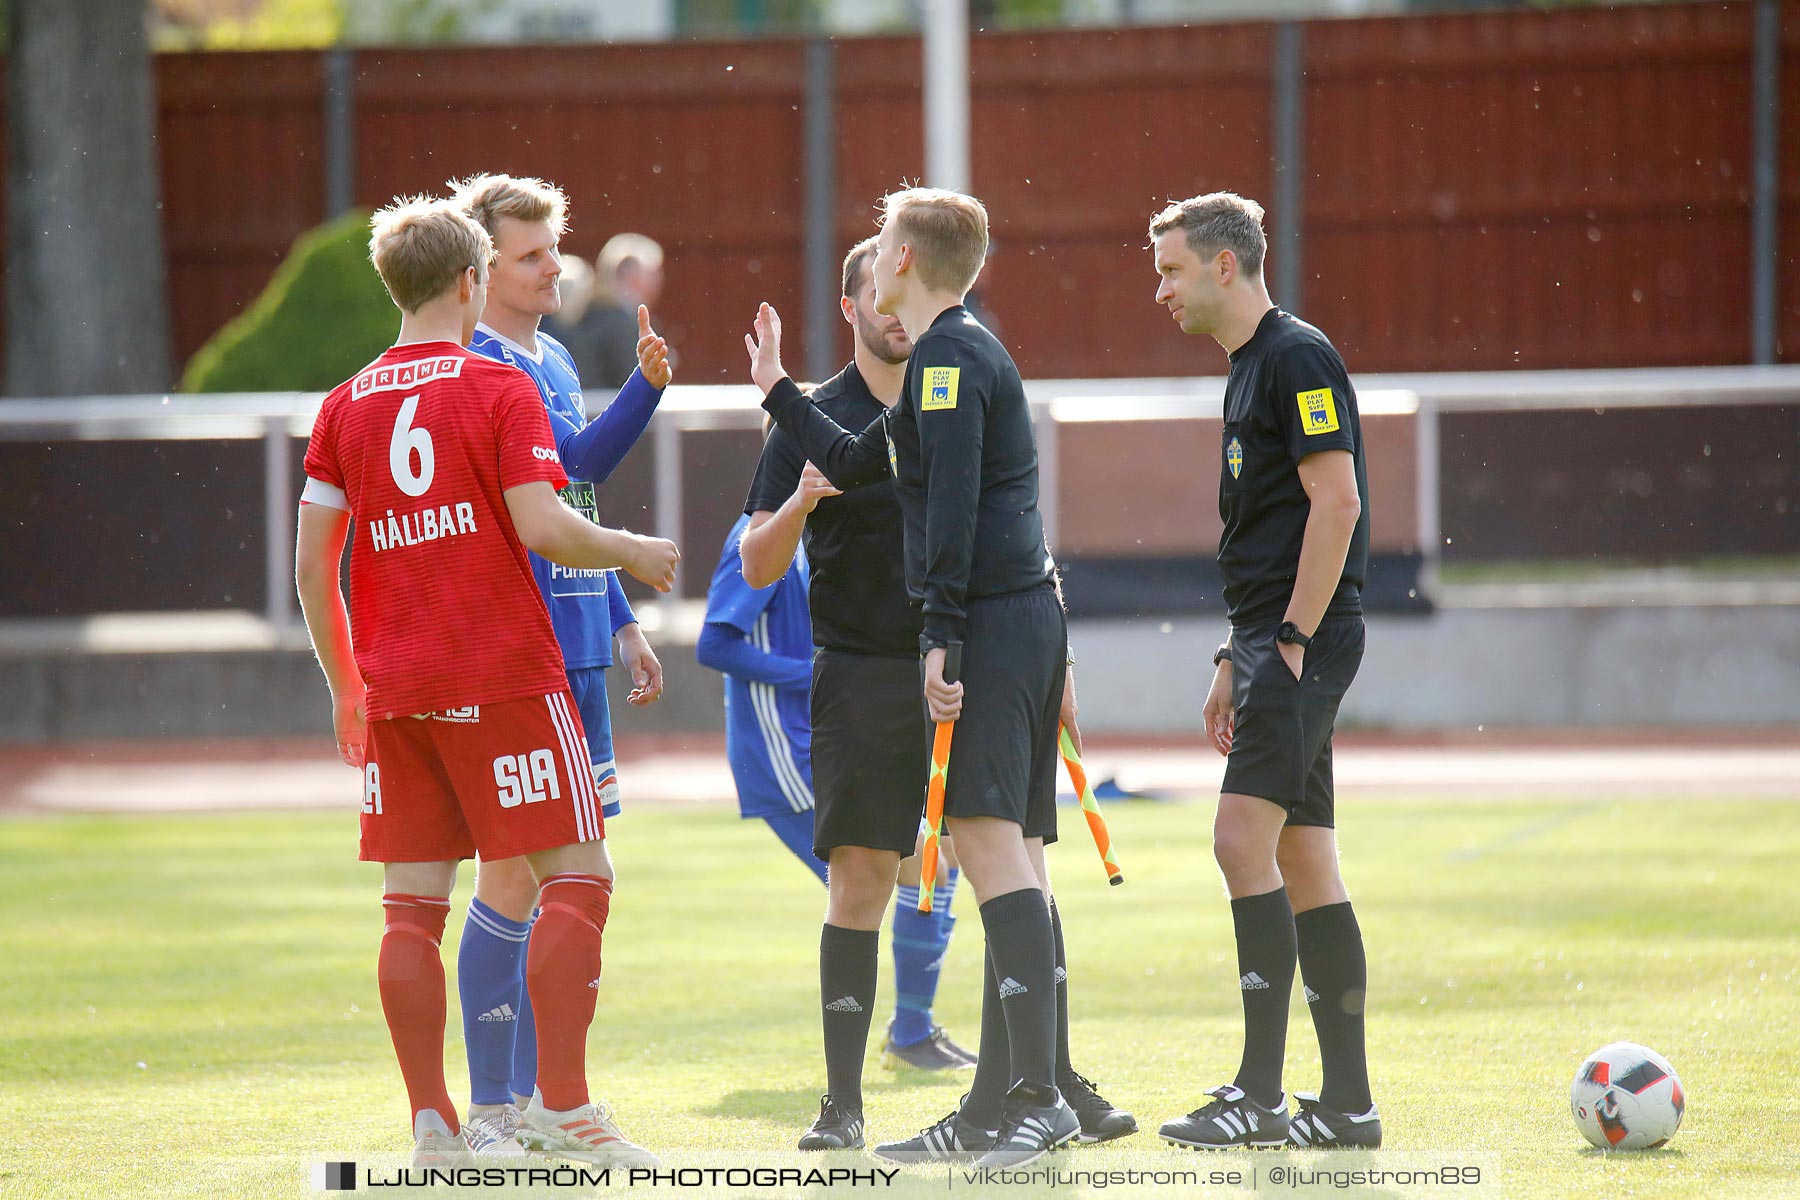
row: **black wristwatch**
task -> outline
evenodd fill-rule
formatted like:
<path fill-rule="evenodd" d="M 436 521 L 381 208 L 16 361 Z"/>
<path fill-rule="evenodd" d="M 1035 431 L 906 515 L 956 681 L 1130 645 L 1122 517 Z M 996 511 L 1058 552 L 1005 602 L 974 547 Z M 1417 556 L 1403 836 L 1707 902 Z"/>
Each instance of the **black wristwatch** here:
<path fill-rule="evenodd" d="M 1230 643 L 1220 645 L 1212 657 L 1212 664 L 1216 667 L 1222 662 L 1227 662 L 1231 661 Z"/>
<path fill-rule="evenodd" d="M 1276 636 L 1276 641 L 1281 644 L 1297 645 L 1304 649 L 1310 647 L 1311 637 L 1302 634 L 1293 622 L 1284 622 L 1279 627 Z"/>

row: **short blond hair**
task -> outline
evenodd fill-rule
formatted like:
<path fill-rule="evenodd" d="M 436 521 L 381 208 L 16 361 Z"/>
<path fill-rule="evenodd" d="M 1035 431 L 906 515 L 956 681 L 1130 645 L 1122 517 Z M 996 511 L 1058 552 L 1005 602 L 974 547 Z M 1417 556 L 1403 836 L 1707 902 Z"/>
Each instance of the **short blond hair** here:
<path fill-rule="evenodd" d="M 913 248 L 919 280 L 929 289 L 966 294 L 984 265 L 988 246 L 988 215 L 984 205 L 972 196 L 942 189 L 912 188 L 888 194 L 880 203 L 882 225 L 894 224 L 901 239 Z"/>
<path fill-rule="evenodd" d="M 1232 249 L 1245 275 L 1260 276 L 1267 246 L 1263 225 L 1264 209 L 1258 203 L 1231 192 L 1215 192 L 1171 203 L 1153 218 L 1149 225 L 1152 240 L 1173 229 L 1184 229 L 1188 246 L 1203 260 L 1210 260 L 1223 249 Z"/>
<path fill-rule="evenodd" d="M 568 198 L 560 187 L 536 178 L 511 176 L 506 174 L 486 174 L 450 181 L 457 202 L 494 237 L 498 237 L 500 221 L 505 217 L 525 222 L 547 221 L 559 239 L 567 230 Z"/>
<path fill-rule="evenodd" d="M 416 196 L 399 197 L 371 217 L 370 257 L 393 302 L 406 313 L 415 313 L 425 304 L 447 293 L 467 269 L 475 268 L 478 278 L 484 278 L 493 254 L 492 241 L 486 230 L 451 201 Z"/>

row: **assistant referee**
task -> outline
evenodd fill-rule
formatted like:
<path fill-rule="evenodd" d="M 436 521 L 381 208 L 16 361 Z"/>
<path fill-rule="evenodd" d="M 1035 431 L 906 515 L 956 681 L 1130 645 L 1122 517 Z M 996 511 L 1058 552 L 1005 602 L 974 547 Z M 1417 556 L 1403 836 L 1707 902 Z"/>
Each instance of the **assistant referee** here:
<path fill-rule="evenodd" d="M 837 496 L 794 437 L 777 426 L 770 434 L 746 503 L 751 525 L 742 542 L 745 577 L 758 584 L 785 571 L 803 531 L 812 574 L 810 597 L 817 650 L 812 695 L 816 812 L 815 853 L 829 857 L 831 894 L 821 944 L 821 979 L 830 1095 L 801 1149 L 861 1144 L 842 1127 L 861 1121 L 861 1070 L 876 981 L 875 938 L 902 855 L 912 855 L 928 776 L 931 727 L 920 699 L 918 640 L 923 613 L 910 602 L 906 579 L 905 526 L 886 451 L 885 423 L 902 399 L 913 344 L 899 318 L 875 312 L 875 237 L 854 246 L 844 261 L 841 311 L 856 331 L 854 357 L 842 372 L 810 393 L 813 406 L 845 430 L 877 427 L 871 459 L 880 479 Z M 1057 1002 L 1056 1086 L 1078 1117 L 1083 1142 L 1109 1141 L 1137 1132 L 1135 1117 L 1109 1103 L 1072 1064 L 1069 1042 L 1069 983 L 1060 919 L 1050 898 Z M 948 858 L 935 895 L 939 912 L 920 914 L 903 886 L 894 917 L 896 987 L 902 999 L 933 987 L 915 957 L 936 921 L 939 939 L 926 953 L 940 960 L 949 938 L 949 896 L 957 871 Z M 985 1131 L 998 1121 L 1011 1066 L 996 1053 L 971 1084 L 968 1110 L 983 1131 L 968 1148 L 988 1148 Z M 899 1045 L 897 1018 L 886 1049 L 912 1065 L 953 1066 L 948 1052 L 962 1053 L 939 1029 L 917 1046 Z M 1069 667 L 1062 709 L 1074 729 L 1073 668 Z M 833 1004 L 846 995 L 861 1000 L 854 1012 Z"/>
<path fill-rule="evenodd" d="M 1198 1149 L 1270 1146 L 1371 1148 L 1380 1144 L 1382 1127 L 1370 1095 L 1364 1041 L 1366 963 L 1361 934 L 1337 866 L 1331 748 L 1335 715 L 1364 655 L 1361 593 L 1369 550 L 1365 452 L 1355 393 L 1341 358 L 1324 334 L 1273 305 L 1262 275 L 1266 246 L 1260 205 L 1231 193 L 1211 193 L 1167 206 L 1149 224 L 1159 282 L 1156 295 L 1185 333 L 1212 335 L 1230 356 L 1221 440 L 1219 561 L 1232 633 L 1214 657 L 1216 672 L 1204 712 L 1208 735 L 1228 760 L 1214 828 L 1215 853 L 1231 897 L 1245 1025 L 1242 1060 L 1233 1083 L 1211 1090 L 1208 1103 L 1160 1128 L 1165 1141 Z M 1317 1036 L 1324 1074 L 1320 1093 L 1294 1093 L 1300 1112 L 1291 1113 L 1281 1087 L 1288 1009 L 1297 958 Z"/>
<path fill-rule="evenodd" d="M 987 211 L 974 197 L 933 189 L 909 189 L 887 196 L 872 266 L 877 313 L 897 316 L 913 342 L 904 389 L 893 413 L 854 435 L 808 403 L 780 368 L 778 319 L 765 304 L 746 343 L 766 410 L 799 442 L 810 460 L 838 487 L 878 478 L 886 456 L 904 520 L 907 587 L 922 609 L 923 694 L 934 721 L 957 723 L 943 810 L 965 871 L 980 900 L 990 968 L 977 1073 L 965 1107 L 914 1139 L 876 1147 L 883 1157 L 974 1156 L 984 1166 L 1020 1168 L 1081 1133 L 1079 1118 L 1056 1086 L 1057 999 L 1054 976 L 1054 937 L 1041 846 L 1055 837 L 1056 732 L 1065 694 L 1066 621 L 1056 592 L 1039 510 L 1036 448 L 1021 380 L 1008 352 L 963 304 L 987 253 Z M 944 677 L 953 646 L 963 658 L 962 682 Z"/>

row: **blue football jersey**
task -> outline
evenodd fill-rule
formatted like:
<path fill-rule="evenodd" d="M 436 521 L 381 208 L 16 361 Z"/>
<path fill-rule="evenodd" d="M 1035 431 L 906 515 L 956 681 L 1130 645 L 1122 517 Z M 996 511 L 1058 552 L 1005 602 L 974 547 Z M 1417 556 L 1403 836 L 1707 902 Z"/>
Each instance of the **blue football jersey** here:
<path fill-rule="evenodd" d="M 568 670 L 612 666 L 612 634 L 636 619 L 613 571 L 570 569 L 531 553 L 530 562 L 544 599 Z M 538 353 L 534 355 L 485 324 L 479 324 L 469 347 L 473 353 L 517 367 L 532 378 L 544 400 L 560 452 L 565 442 L 588 424 L 580 381 L 571 356 L 561 344 L 541 330 L 537 335 Z M 569 453 L 562 456 L 571 483 L 559 494 L 575 510 L 598 524 L 594 482 L 577 478 Z"/>
<path fill-rule="evenodd" d="M 741 815 L 748 818 L 812 809 L 809 686 L 780 687 L 726 674 L 727 757 L 739 789 Z M 784 658 L 810 661 L 814 650 L 807 602 L 808 568 L 803 549 L 775 585 L 753 590 L 743 577 L 739 541 L 750 517 L 741 515 L 728 536 L 708 592 L 705 621 L 735 628 L 755 649 Z"/>

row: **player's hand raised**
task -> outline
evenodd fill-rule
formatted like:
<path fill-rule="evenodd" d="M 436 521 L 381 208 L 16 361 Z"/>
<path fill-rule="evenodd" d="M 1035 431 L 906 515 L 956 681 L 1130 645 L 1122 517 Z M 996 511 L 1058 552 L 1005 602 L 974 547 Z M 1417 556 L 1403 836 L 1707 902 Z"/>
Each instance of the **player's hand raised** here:
<path fill-rule="evenodd" d="M 672 365 L 666 340 L 655 333 L 651 326 L 647 307 L 640 304 L 637 310 L 639 337 L 637 344 L 639 368 L 646 381 L 659 390 L 668 387 L 672 379 Z"/>
<path fill-rule="evenodd" d="M 766 395 L 786 374 L 780 360 L 781 321 L 774 307 L 765 301 L 759 307 L 754 323 L 754 334 L 745 334 L 745 342 L 750 360 L 750 370 L 753 381 Z"/>
<path fill-rule="evenodd" d="M 827 497 L 842 495 L 841 489 L 836 488 L 811 461 L 805 463 L 799 483 L 794 494 L 802 512 L 809 514 L 814 511 L 821 500 Z"/>
<path fill-rule="evenodd" d="M 641 535 L 634 535 L 637 543 L 631 562 L 624 565 L 631 575 L 661 592 L 669 592 L 673 585 L 676 565 L 682 556 L 673 541 Z"/>

